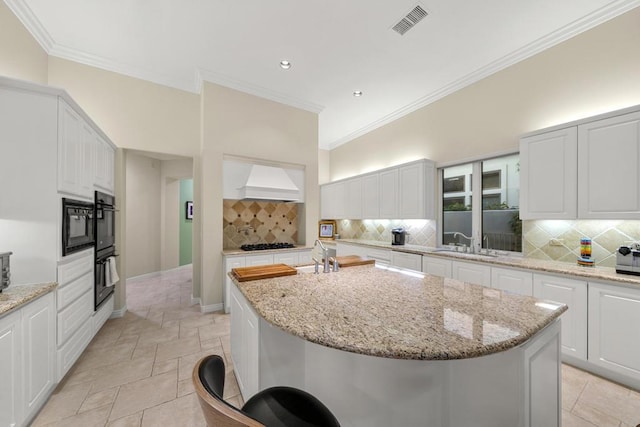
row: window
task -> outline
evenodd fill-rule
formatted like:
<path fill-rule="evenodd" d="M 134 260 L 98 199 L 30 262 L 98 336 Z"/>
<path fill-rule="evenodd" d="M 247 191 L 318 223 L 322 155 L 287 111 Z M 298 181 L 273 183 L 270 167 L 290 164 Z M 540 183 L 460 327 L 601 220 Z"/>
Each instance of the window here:
<path fill-rule="evenodd" d="M 465 164 L 442 169 L 442 244 L 469 244 L 472 237 L 477 249 L 479 241 L 482 248 L 518 252 L 522 252 L 522 239 L 521 222 L 519 218 L 519 154 Z M 474 173 L 482 179 L 474 185 Z M 479 201 L 476 207 L 474 200 Z"/>

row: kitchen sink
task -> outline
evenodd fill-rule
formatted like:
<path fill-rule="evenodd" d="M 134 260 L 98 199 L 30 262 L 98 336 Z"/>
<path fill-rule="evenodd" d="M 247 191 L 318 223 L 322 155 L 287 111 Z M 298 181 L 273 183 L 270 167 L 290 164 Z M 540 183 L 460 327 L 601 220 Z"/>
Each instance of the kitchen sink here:
<path fill-rule="evenodd" d="M 298 272 L 298 274 L 303 274 L 314 273 L 315 271 L 315 265 L 308 265 L 304 266 L 295 267 Z M 319 271 L 322 272 L 322 270 L 323 266 L 321 264 L 319 267 Z"/>

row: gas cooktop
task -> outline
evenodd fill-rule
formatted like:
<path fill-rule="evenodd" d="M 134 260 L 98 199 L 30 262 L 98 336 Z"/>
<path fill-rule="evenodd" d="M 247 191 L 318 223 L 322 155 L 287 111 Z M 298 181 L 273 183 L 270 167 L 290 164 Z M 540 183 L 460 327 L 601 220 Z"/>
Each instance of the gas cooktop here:
<path fill-rule="evenodd" d="M 288 243 L 262 243 L 258 244 L 246 244 L 241 246 L 240 249 L 246 251 L 267 250 L 280 249 L 295 248 L 295 245 Z"/>

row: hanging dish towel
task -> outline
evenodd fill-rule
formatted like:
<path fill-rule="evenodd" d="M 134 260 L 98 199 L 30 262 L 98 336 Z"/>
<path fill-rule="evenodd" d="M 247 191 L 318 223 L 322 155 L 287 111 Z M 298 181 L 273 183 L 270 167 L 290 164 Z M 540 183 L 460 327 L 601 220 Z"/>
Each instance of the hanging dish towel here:
<path fill-rule="evenodd" d="M 119 277 L 116 268 L 116 261 L 114 256 L 107 258 L 106 262 L 105 271 L 105 285 L 108 287 L 114 286 L 119 280 Z"/>

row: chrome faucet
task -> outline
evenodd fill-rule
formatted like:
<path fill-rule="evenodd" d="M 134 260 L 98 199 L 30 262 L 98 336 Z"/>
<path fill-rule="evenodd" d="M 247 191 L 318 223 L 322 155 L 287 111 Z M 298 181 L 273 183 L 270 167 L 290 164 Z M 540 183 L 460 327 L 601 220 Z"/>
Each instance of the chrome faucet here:
<path fill-rule="evenodd" d="M 467 236 L 460 232 L 454 232 L 453 237 L 454 239 L 458 237 L 456 236 L 460 236 L 464 238 L 469 240 L 469 252 L 471 253 L 475 253 L 475 247 L 474 243 L 475 239 L 472 237 Z"/>
<path fill-rule="evenodd" d="M 317 244 L 321 247 L 324 264 L 323 272 L 325 273 L 329 273 L 331 271 L 330 266 L 330 262 L 328 252 L 328 250 L 319 239 L 316 239 L 316 240 L 314 244 L 314 250 Z M 317 274 L 318 272 L 319 260 L 314 257 L 313 258 L 316 264 L 315 267 L 315 273 Z"/>

